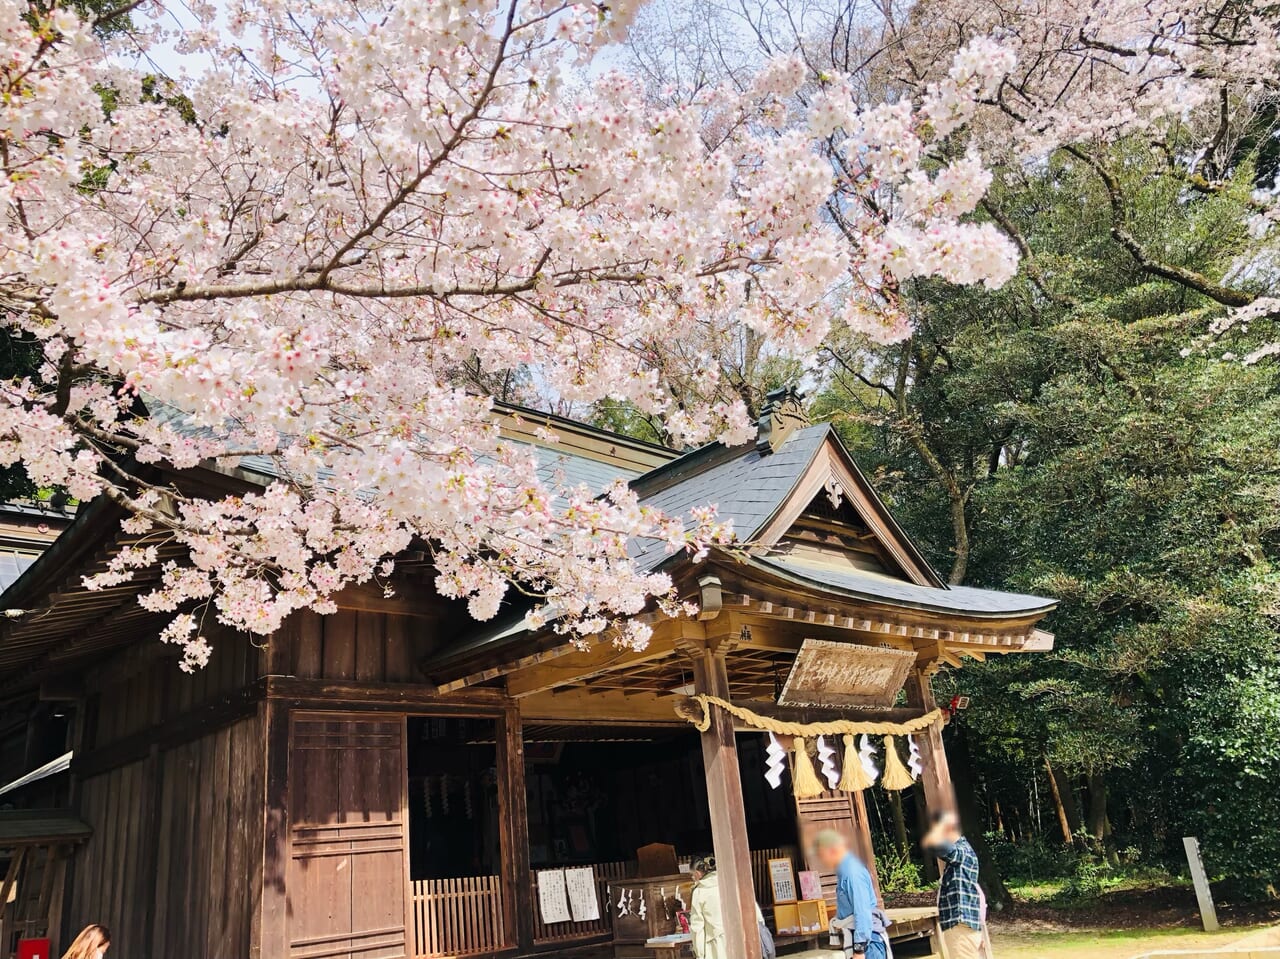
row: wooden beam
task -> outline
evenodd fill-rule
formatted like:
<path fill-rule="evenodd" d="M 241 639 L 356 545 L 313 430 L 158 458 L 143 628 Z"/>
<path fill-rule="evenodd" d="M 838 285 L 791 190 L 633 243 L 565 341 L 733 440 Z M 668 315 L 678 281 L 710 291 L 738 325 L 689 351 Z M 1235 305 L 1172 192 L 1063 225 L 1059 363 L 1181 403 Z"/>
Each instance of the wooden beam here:
<path fill-rule="evenodd" d="M 789 707 L 761 701 L 735 701 L 734 704 L 762 716 L 789 722 L 809 723 L 834 721 L 903 723 L 921 717 L 925 711 L 917 708 L 858 710 L 812 707 Z M 703 714 L 701 705 L 691 697 L 680 697 L 672 706 L 675 713 L 686 720 L 700 719 Z M 753 728 L 735 720 L 737 727 L 743 729 Z"/>
<path fill-rule="evenodd" d="M 714 849 L 716 860 L 725 939 L 725 955 L 743 959 L 761 959 L 761 945 L 755 917 L 756 907 L 744 802 L 733 724 L 727 713 L 717 709 L 712 715 L 710 727 L 701 737 Z M 705 651 L 694 660 L 695 683 L 699 691 L 726 699 L 730 696 L 724 656 Z"/>
<path fill-rule="evenodd" d="M 674 699 L 670 696 L 652 692 L 636 693 L 601 692 L 595 693 L 576 689 L 545 691 L 518 700 L 524 722 L 551 722 L 590 725 L 631 725 L 688 728 L 688 723 L 677 716 L 673 709 Z"/>
<path fill-rule="evenodd" d="M 472 714 L 479 708 L 500 712 L 509 699 L 499 689 L 477 688 L 440 695 L 433 686 L 420 684 L 392 684 L 388 683 L 295 678 L 290 676 L 270 676 L 265 680 L 266 698 L 288 700 L 291 705 L 311 709 L 339 708 L 368 710 L 424 710 L 442 714 L 449 712 Z"/>
<path fill-rule="evenodd" d="M 441 602 L 435 592 L 422 585 L 400 581 L 389 584 L 394 593 L 388 597 L 383 587 L 373 583 L 352 584 L 334 595 L 333 600 L 339 610 L 381 613 L 389 613 L 438 619 L 441 613 Z"/>
<path fill-rule="evenodd" d="M 649 645 L 642 650 L 620 649 L 607 642 L 599 642 L 586 651 L 570 651 L 550 663 L 543 663 L 507 675 L 507 694 L 515 698 L 520 698 L 560 686 L 578 683 L 610 672 L 668 657 L 680 643 L 705 638 L 705 632 L 702 623 L 686 619 L 668 619 L 655 626 Z"/>
<path fill-rule="evenodd" d="M 269 701 L 264 704 L 264 758 L 262 878 L 259 899 L 251 904 L 252 920 L 250 950 L 250 959 L 271 959 L 289 954 L 286 887 L 289 856 L 287 819 L 288 777 L 288 754 L 290 738 L 289 709 L 283 701 Z"/>
<path fill-rule="evenodd" d="M 0 913 L 2 913 L 4 905 L 8 902 L 11 893 L 16 882 L 29 848 L 28 846 L 20 846 L 10 862 L 8 871 L 0 888 Z"/>

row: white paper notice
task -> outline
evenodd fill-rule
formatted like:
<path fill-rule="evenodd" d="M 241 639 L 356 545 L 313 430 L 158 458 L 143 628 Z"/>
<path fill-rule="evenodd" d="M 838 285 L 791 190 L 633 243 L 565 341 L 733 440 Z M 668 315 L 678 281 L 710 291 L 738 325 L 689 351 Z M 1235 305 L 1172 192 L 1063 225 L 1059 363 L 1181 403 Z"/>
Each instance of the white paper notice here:
<path fill-rule="evenodd" d="M 541 870 L 536 873 L 540 907 L 543 924 L 567 922 L 572 919 L 567 895 L 565 874 L 565 870 Z"/>
<path fill-rule="evenodd" d="M 582 867 L 564 870 L 564 879 L 573 922 L 588 922 L 601 918 L 593 867 Z"/>

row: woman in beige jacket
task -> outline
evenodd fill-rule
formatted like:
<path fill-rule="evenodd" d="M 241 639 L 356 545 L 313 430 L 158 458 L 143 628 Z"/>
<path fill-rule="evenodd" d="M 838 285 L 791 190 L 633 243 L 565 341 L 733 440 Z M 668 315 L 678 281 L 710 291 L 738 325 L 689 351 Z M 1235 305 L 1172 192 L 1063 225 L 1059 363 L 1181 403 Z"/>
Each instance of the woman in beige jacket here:
<path fill-rule="evenodd" d="M 690 900 L 689 917 L 693 953 L 697 959 L 729 959 L 727 952 L 720 893 L 714 858 L 709 856 L 694 860 L 690 871 L 695 881 Z M 762 947 L 766 956 L 773 957 L 772 936 L 765 944 L 764 936 L 767 931 L 760 908 L 755 904 L 755 918 L 762 937 Z"/>

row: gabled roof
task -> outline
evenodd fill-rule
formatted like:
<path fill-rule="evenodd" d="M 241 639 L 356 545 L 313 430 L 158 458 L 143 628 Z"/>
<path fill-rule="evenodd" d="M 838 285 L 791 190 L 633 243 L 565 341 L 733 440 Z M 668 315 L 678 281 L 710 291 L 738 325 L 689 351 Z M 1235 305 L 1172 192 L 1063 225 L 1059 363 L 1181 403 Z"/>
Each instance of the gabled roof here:
<path fill-rule="evenodd" d="M 494 404 L 501 425 L 504 442 L 531 447 L 539 460 L 538 475 L 545 483 L 556 484 L 561 480 L 566 487 L 585 485 L 598 494 L 618 480 L 631 481 L 653 467 L 677 456 L 677 452 L 655 444 L 629 438 L 565 418 L 509 404 Z M 148 403 L 151 420 L 169 426 L 185 437 L 211 439 L 216 435 L 212 429 L 195 425 L 187 413 L 169 404 L 152 401 Z M 267 456 L 250 455 L 239 458 L 236 471 L 250 481 L 269 482 L 280 475 L 276 461 Z M 559 437 L 559 443 L 546 440 L 540 430 L 547 430 Z"/>
<path fill-rule="evenodd" d="M 790 434 L 774 453 L 751 446 L 728 448 L 716 443 L 692 452 L 641 476 L 630 485 L 641 495 L 641 502 L 668 514 L 688 518 L 692 508 L 716 504 L 720 520 L 732 521 L 738 543 L 755 544 L 788 506 L 796 513 L 808 504 L 794 499 L 799 487 L 820 456 L 828 456 L 853 488 L 843 492 L 856 499 L 872 515 L 865 517 L 906 561 L 921 582 L 945 588 L 942 580 L 893 517 L 830 424 L 823 423 L 799 429 Z M 632 552 L 640 568 L 654 571 L 674 558 L 662 543 L 639 543 Z"/>
<path fill-rule="evenodd" d="M 655 507 L 667 515 L 687 517 L 693 508 L 715 504 L 721 521 L 732 521 L 738 541 L 751 542 L 762 527 L 776 515 L 825 442 L 835 435 L 827 423 L 795 431 L 777 452 L 765 454 L 753 447 L 727 448 L 717 443 L 695 450 L 641 476 L 631 484 L 644 505 Z M 654 570 L 672 558 L 662 542 L 637 543 L 633 556 L 641 569 Z"/>

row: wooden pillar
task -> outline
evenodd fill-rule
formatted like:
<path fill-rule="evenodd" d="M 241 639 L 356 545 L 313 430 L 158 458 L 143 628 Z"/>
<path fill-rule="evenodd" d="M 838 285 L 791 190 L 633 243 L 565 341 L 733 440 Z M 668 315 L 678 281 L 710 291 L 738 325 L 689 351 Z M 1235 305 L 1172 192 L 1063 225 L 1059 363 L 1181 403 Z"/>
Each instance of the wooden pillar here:
<path fill-rule="evenodd" d="M 515 944 L 523 952 L 533 949 L 535 920 L 529 842 L 522 722 L 518 707 L 513 705 L 504 711 L 498 722 L 498 752 L 497 759 L 502 860 L 504 864 L 503 881 L 507 928 L 515 931 Z"/>
<path fill-rule="evenodd" d="M 916 735 L 915 740 L 919 748 L 923 771 L 920 779 L 924 793 L 926 808 L 931 815 L 942 810 L 958 811 L 956 796 L 943 744 L 941 726 L 935 725 L 924 732 Z M 920 669 L 913 669 L 908 679 L 905 689 L 909 706 L 931 712 L 936 706 L 929 677 Z"/>
<path fill-rule="evenodd" d="M 725 953 L 735 959 L 761 959 L 761 946 L 755 914 L 755 898 L 743 795 L 732 719 L 725 711 L 713 708 L 710 713 L 711 728 L 700 734 L 723 919 L 726 937 Z M 724 652 L 702 649 L 693 653 L 695 683 L 698 692 L 726 699 L 730 697 Z"/>
<path fill-rule="evenodd" d="M 289 955 L 286 884 L 288 869 L 288 756 L 290 740 L 289 708 L 285 702 L 267 700 L 261 704 L 264 729 L 264 763 L 262 881 L 259 896 L 253 904 L 254 920 L 251 934 L 250 959 L 272 959 Z"/>
<path fill-rule="evenodd" d="M 849 794 L 851 813 L 854 834 L 853 838 L 855 850 L 863 861 L 871 875 L 877 898 L 881 895 L 877 866 L 866 801 L 866 790 Z"/>

